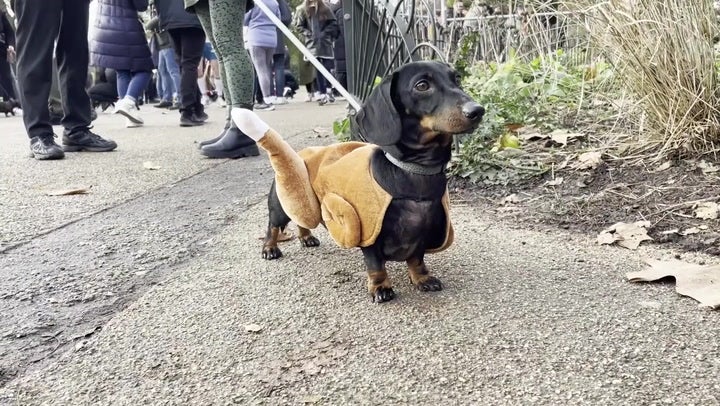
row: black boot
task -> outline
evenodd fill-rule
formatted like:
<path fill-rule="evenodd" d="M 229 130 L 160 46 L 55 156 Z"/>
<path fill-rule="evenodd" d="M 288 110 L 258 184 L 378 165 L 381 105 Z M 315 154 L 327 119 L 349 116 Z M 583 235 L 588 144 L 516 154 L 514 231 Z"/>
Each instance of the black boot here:
<path fill-rule="evenodd" d="M 199 126 L 204 124 L 204 121 L 200 120 L 192 109 L 181 109 L 180 127 L 186 127 Z"/>
<path fill-rule="evenodd" d="M 225 131 L 223 136 L 218 142 L 201 147 L 200 153 L 209 158 L 227 158 L 234 159 L 259 155 L 259 150 L 254 140 L 243 133 L 232 123 L 229 129 Z"/>
<path fill-rule="evenodd" d="M 215 143 L 221 139 L 222 139 L 226 132 L 227 132 L 231 125 L 231 120 L 227 120 L 224 128 L 222 132 L 217 136 L 212 139 L 204 141 L 202 141 L 198 144 L 198 148 L 202 148 L 203 146 L 208 145 Z"/>

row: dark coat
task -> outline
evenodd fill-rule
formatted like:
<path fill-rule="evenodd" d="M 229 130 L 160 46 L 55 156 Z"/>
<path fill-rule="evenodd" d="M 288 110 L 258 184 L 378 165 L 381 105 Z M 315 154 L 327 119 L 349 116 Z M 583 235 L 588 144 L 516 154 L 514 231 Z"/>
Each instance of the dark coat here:
<path fill-rule="evenodd" d="M 160 28 L 163 30 L 167 30 L 181 28 L 202 28 L 202 27 L 198 18 L 194 13 L 190 13 L 185 10 L 185 5 L 184 0 L 155 0 L 154 2 L 160 22 Z"/>
<path fill-rule="evenodd" d="M 98 0 L 97 7 L 97 17 L 95 21 L 93 34 L 90 43 L 90 51 L 91 65 L 118 70 L 143 71 L 151 71 L 154 67 L 144 28 L 138 16 L 138 11 L 145 11 L 148 6 L 148 0 Z"/>
<path fill-rule="evenodd" d="M 278 0 L 278 2 L 280 13 L 280 19 L 283 24 L 287 27 L 289 27 L 292 21 L 292 12 L 288 4 L 287 0 Z M 277 28 L 277 44 L 276 49 L 274 54 L 286 54 L 285 36 L 279 28 Z"/>
<path fill-rule="evenodd" d="M 301 5 L 297 10 L 297 26 L 304 39 L 305 45 L 312 54 L 317 58 L 334 59 L 333 47 L 333 43 L 338 34 L 338 25 L 335 16 L 329 8 L 324 8 L 325 12 L 323 15 L 319 12 L 312 16 L 308 15 L 305 5 Z"/>
<path fill-rule="evenodd" d="M 335 11 L 336 20 L 338 24 L 338 35 L 334 42 L 335 68 L 337 72 L 347 72 L 346 61 L 345 41 L 344 32 L 344 14 L 342 6 Z"/>
<path fill-rule="evenodd" d="M 12 26 L 5 12 L 0 11 L 0 50 L 6 50 L 9 46 L 16 47 L 15 38 L 15 34 Z"/>

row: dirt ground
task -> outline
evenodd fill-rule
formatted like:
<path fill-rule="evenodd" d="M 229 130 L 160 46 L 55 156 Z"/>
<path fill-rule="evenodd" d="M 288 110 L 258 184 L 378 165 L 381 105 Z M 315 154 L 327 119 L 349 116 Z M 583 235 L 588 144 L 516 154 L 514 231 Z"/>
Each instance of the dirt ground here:
<path fill-rule="evenodd" d="M 551 143 L 546 139 L 523 144 L 526 161 L 544 160 L 546 167 L 554 168 L 543 174 L 506 185 L 473 184 L 460 178 L 453 178 L 450 183 L 455 202 L 481 204 L 512 226 L 540 228 L 557 227 L 595 235 L 618 222 L 632 223 L 638 221 L 649 221 L 647 229 L 652 241 L 645 241 L 641 244 L 661 244 L 668 248 L 720 255 L 720 220 L 711 216 L 695 213 L 698 206 L 720 201 L 720 164 L 707 159 L 654 162 L 650 159 L 629 160 L 612 156 L 612 152 L 604 152 L 597 164 L 587 168 L 578 168 L 578 156 L 584 151 L 592 150 L 588 144 L 568 145 L 549 154 Z"/>

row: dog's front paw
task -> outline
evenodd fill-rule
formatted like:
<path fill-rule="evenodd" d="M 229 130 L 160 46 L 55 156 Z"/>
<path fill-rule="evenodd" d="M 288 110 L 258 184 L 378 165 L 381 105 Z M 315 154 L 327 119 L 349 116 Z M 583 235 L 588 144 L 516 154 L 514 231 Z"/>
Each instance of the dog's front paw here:
<path fill-rule="evenodd" d="M 418 281 L 414 282 L 415 286 L 421 291 L 427 292 L 430 291 L 440 291 L 443 289 L 442 282 L 437 278 L 433 276 L 427 276 Z"/>
<path fill-rule="evenodd" d="M 320 245 L 320 241 L 316 237 L 312 235 L 307 235 L 309 236 L 301 236 L 299 239 L 303 247 L 316 247 Z"/>
<path fill-rule="evenodd" d="M 377 303 L 381 303 L 389 301 L 395 299 L 395 294 L 394 290 L 390 287 L 384 287 L 380 286 L 373 293 L 373 302 Z"/>
<path fill-rule="evenodd" d="M 263 247 L 262 254 L 262 258 L 268 260 L 269 260 L 277 259 L 283 256 L 282 252 L 277 245 L 273 246 L 267 246 Z"/>

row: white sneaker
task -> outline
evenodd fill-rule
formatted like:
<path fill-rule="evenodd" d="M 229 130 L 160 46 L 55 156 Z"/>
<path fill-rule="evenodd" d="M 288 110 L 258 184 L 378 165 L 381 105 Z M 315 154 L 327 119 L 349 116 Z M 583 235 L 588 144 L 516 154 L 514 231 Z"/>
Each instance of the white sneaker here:
<path fill-rule="evenodd" d="M 276 98 L 277 97 L 271 96 L 264 98 L 264 104 L 268 104 L 273 105 L 271 104 L 275 104 Z"/>
<path fill-rule="evenodd" d="M 308 93 L 306 97 L 305 102 L 311 102 L 313 101 L 313 97 L 312 93 Z"/>
<path fill-rule="evenodd" d="M 201 104 L 205 106 L 208 106 L 211 102 L 211 101 L 209 97 L 210 96 L 204 95 L 201 98 Z"/>
<path fill-rule="evenodd" d="M 144 122 L 140 116 L 134 101 L 128 98 L 123 98 L 116 103 L 115 107 L 114 114 L 121 114 L 134 123 L 142 125 Z"/>
<path fill-rule="evenodd" d="M 128 118 L 126 118 L 125 121 L 126 128 L 134 128 L 141 127 L 144 125 L 141 123 L 136 123 L 131 120 Z"/>
<path fill-rule="evenodd" d="M 13 107 L 13 113 L 17 116 L 22 116 L 23 114 L 23 110 L 20 108 L 15 107 L 14 109 Z"/>
<path fill-rule="evenodd" d="M 281 105 L 288 104 L 288 100 L 284 97 L 276 97 L 274 102 L 272 103 L 276 105 Z"/>
<path fill-rule="evenodd" d="M 254 110 L 259 111 L 270 111 L 275 110 L 275 106 L 274 106 L 270 104 L 263 103 L 259 103 L 254 105 Z"/>

